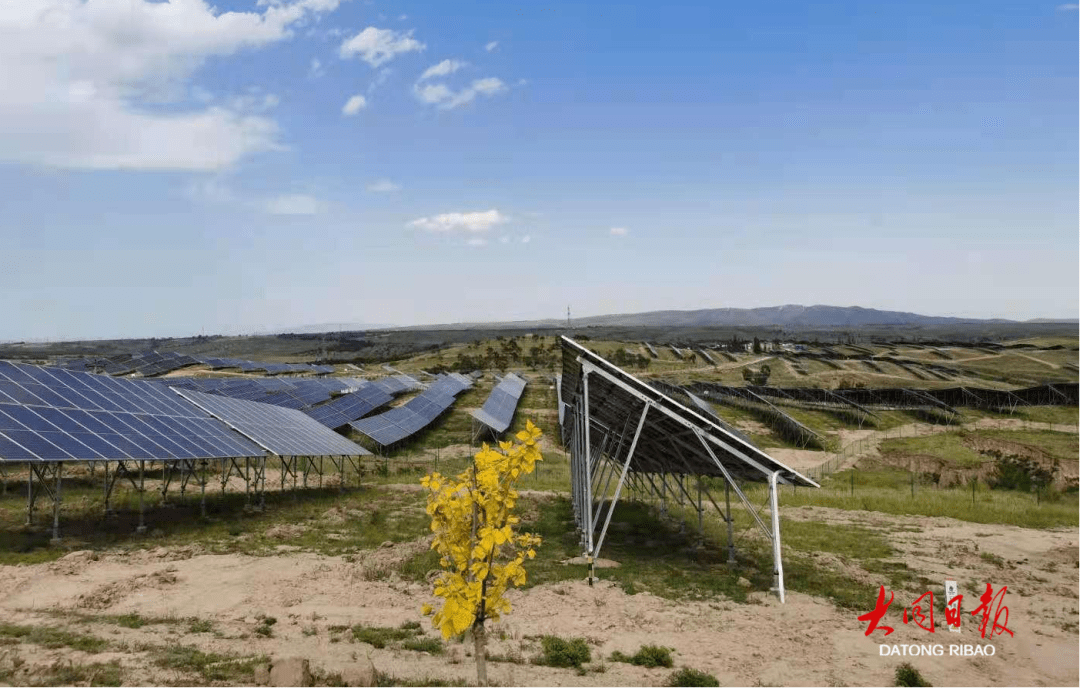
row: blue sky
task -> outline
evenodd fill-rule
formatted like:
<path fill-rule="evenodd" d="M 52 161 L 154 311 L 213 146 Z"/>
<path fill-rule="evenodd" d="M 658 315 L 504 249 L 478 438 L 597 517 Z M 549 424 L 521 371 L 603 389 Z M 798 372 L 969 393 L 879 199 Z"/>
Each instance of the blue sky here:
<path fill-rule="evenodd" d="M 307 0 L 148 3 L 141 0 L 0 0 L 0 321 L 0 340 L 231 333 L 322 323 L 433 323 L 554 317 L 649 310 L 826 303 L 974 317 L 1077 317 L 1078 307 L 1078 17 L 1075 5 L 999 2 L 817 3 L 470 3 Z"/>

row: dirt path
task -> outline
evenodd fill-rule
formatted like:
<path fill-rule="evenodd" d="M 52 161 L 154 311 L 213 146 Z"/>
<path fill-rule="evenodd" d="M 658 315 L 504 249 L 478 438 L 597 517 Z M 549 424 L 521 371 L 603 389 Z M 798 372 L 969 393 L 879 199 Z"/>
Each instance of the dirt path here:
<path fill-rule="evenodd" d="M 1018 352 L 1012 352 L 1016 355 L 1041 364 L 1049 367 L 1053 369 L 1059 369 L 1062 367 L 1060 365 L 1049 362 L 1030 355 Z"/>

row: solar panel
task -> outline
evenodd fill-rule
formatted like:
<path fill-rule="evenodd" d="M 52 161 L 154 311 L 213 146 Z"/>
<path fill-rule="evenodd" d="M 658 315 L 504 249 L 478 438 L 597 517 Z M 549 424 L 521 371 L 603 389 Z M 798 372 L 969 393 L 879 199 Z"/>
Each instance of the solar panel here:
<path fill-rule="evenodd" d="M 424 428 L 437 418 L 454 403 L 456 394 L 471 386 L 471 381 L 466 377 L 456 374 L 441 376 L 418 396 L 408 401 L 405 405 L 391 409 L 378 416 L 362 419 L 349 424 L 352 428 L 369 437 L 381 445 L 386 446 L 406 438 Z M 386 378 L 372 384 L 385 390 L 389 387 L 394 388 L 414 379 L 399 375 L 392 378 Z"/>
<path fill-rule="evenodd" d="M 511 372 L 504 377 L 492 391 L 482 408 L 470 413 L 473 417 L 496 432 L 501 433 L 508 429 L 512 421 L 519 400 L 527 382 Z"/>
<path fill-rule="evenodd" d="M 359 419 L 376 408 L 392 401 L 393 397 L 380 388 L 370 385 L 355 392 L 344 395 L 326 404 L 304 411 L 311 417 L 328 427 L 335 428 L 343 426 L 354 420 Z"/>
<path fill-rule="evenodd" d="M 227 458 L 265 455 L 262 450 L 191 404 L 173 397 L 157 383 L 134 380 L 116 380 L 100 375 L 0 361 L 0 437 L 0 460 L 21 461 Z"/>
<path fill-rule="evenodd" d="M 342 455 L 355 456 L 371 454 L 367 450 L 339 435 L 302 412 L 270 405 L 207 394 L 189 390 L 177 389 L 177 393 L 263 447 L 280 456 L 311 456 Z"/>

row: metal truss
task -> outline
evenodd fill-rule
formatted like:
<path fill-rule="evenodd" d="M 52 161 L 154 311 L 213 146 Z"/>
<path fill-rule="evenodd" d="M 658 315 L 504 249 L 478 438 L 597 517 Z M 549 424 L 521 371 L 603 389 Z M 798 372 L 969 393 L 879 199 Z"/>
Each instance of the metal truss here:
<path fill-rule="evenodd" d="M 785 600 L 778 504 L 778 484 L 817 484 L 764 454 L 743 438 L 731 433 L 717 423 L 647 385 L 564 337 L 564 364 L 560 400 L 564 405 L 563 431 L 571 456 L 571 498 L 575 520 L 581 535 L 581 546 L 589 568 L 590 583 L 594 578 L 594 561 L 599 557 L 608 536 L 614 510 L 628 492 L 635 498 L 655 499 L 666 514 L 669 498 L 696 510 L 703 542 L 706 499 L 726 524 L 728 563 L 735 561 L 734 522 L 731 513 L 731 492 L 752 517 L 752 524 L 772 543 L 774 588 L 781 600 Z M 741 488 L 740 481 L 765 482 L 769 489 L 769 514 L 763 518 Z M 722 479 L 725 488 L 724 507 L 710 494 L 706 478 Z"/>

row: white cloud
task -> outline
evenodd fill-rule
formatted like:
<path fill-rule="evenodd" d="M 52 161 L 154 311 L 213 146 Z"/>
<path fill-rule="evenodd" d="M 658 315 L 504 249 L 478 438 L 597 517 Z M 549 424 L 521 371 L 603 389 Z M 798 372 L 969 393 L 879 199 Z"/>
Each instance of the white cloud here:
<path fill-rule="evenodd" d="M 203 177 L 193 181 L 184 189 L 184 193 L 190 200 L 222 204 L 227 203 L 235 203 L 238 199 L 223 176 L 218 174 Z"/>
<path fill-rule="evenodd" d="M 373 193 L 389 193 L 397 191 L 401 189 L 400 185 L 395 183 L 388 179 L 380 179 L 370 184 L 366 187 L 367 191 Z"/>
<path fill-rule="evenodd" d="M 629 232 L 628 228 L 622 227 L 612 227 L 609 233 L 613 236 L 622 237 L 626 236 Z"/>
<path fill-rule="evenodd" d="M 437 64 L 432 66 L 425 70 L 418 80 L 418 83 L 430 78 L 440 76 L 445 76 L 454 73 L 466 65 L 466 63 L 458 60 L 450 59 L 446 59 Z"/>
<path fill-rule="evenodd" d="M 423 86 L 418 86 L 414 87 L 414 92 L 421 101 L 428 104 L 437 104 L 453 98 L 454 94 L 448 87 L 443 84 L 430 84 Z"/>
<path fill-rule="evenodd" d="M 322 209 L 322 205 L 319 200 L 312 196 L 305 194 L 288 194 L 269 199 L 265 202 L 265 211 L 274 215 L 311 215 L 318 214 Z"/>
<path fill-rule="evenodd" d="M 469 238 L 466 243 L 471 246 L 483 246 L 487 244 L 487 240 L 482 238 Z"/>
<path fill-rule="evenodd" d="M 316 58 L 313 58 L 310 64 L 308 74 L 309 78 L 315 79 L 324 75 L 325 71 L 320 60 Z"/>
<path fill-rule="evenodd" d="M 258 89 L 249 89 L 248 94 L 235 96 L 228 99 L 228 106 L 230 110 L 238 112 L 243 112 L 255 114 L 261 114 L 273 109 L 280 103 L 279 97 L 274 94 L 266 94 L 260 93 Z"/>
<path fill-rule="evenodd" d="M 385 83 L 392 73 L 391 68 L 382 68 L 369 85 L 367 91 L 369 95 L 384 83 Z"/>
<path fill-rule="evenodd" d="M 474 80 L 469 86 L 455 93 L 444 84 L 429 84 L 422 86 L 418 84 L 414 88 L 415 95 L 423 103 L 435 105 L 441 109 L 452 109 L 473 101 L 478 95 L 491 96 L 507 89 L 500 79 L 492 77 Z"/>
<path fill-rule="evenodd" d="M 281 149 L 278 127 L 271 119 L 230 105 L 211 105 L 190 96 L 198 93 L 188 84 L 208 58 L 229 56 L 243 50 L 258 49 L 290 38 L 294 29 L 315 16 L 336 9 L 340 0 L 296 0 L 263 4 L 261 11 L 222 12 L 202 0 L 87 2 L 72 0 L 35 0 L 31 2 L 12 1 L 0 4 L 0 143 L 0 161 L 68 168 L 158 170 L 219 170 L 255 153 Z M 152 107 L 164 103 L 172 105 L 168 110 Z"/>
<path fill-rule="evenodd" d="M 412 37 L 412 32 L 398 32 L 391 29 L 381 29 L 369 26 L 355 36 L 342 43 L 339 53 L 343 59 L 358 56 L 372 67 L 378 67 L 394 58 L 398 54 L 424 50 L 426 46 Z"/>
<path fill-rule="evenodd" d="M 1076 11 L 1080 9 L 1080 5 L 1076 4 L 1062 4 L 1057 6 L 1058 11 Z"/>
<path fill-rule="evenodd" d="M 506 244 L 510 243 L 511 238 L 508 236 L 504 235 L 504 236 L 499 237 L 499 243 L 502 244 Z"/>
<path fill-rule="evenodd" d="M 367 105 L 366 97 L 358 94 L 350 97 L 343 107 L 341 112 L 345 116 L 352 116 L 358 114 L 360 110 L 364 109 Z"/>
<path fill-rule="evenodd" d="M 233 189 L 229 181 L 234 172 L 229 171 L 210 175 L 200 175 L 183 189 L 184 195 L 193 201 L 218 205 L 226 205 L 239 210 L 276 215 L 314 215 L 326 210 L 326 204 L 313 195 L 306 193 L 288 193 L 265 197 L 252 196 Z"/>
<path fill-rule="evenodd" d="M 485 45 L 485 49 L 487 52 L 491 52 L 495 50 L 499 45 L 498 41 L 491 41 Z"/>
<path fill-rule="evenodd" d="M 408 225 L 434 232 L 447 232 L 459 230 L 476 233 L 485 232 L 496 225 L 506 222 L 508 218 L 496 209 L 463 213 L 454 212 L 427 217 L 422 217 L 412 221 Z"/>
<path fill-rule="evenodd" d="M 526 235 L 521 238 L 521 243 L 525 244 L 530 243 L 531 239 L 531 235 Z"/>

